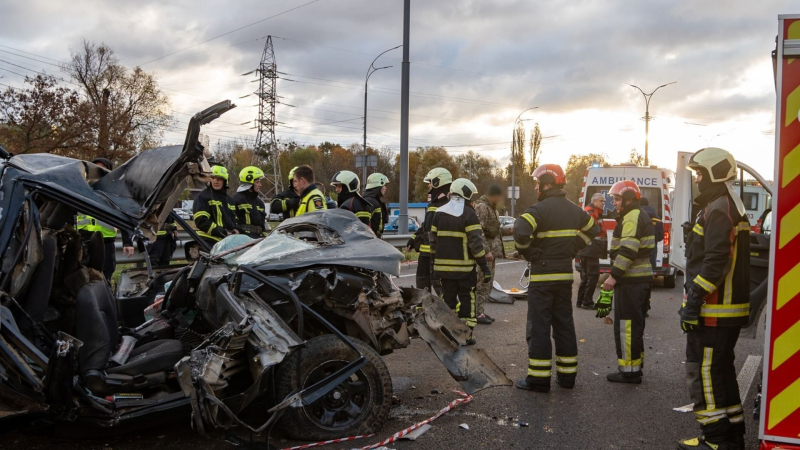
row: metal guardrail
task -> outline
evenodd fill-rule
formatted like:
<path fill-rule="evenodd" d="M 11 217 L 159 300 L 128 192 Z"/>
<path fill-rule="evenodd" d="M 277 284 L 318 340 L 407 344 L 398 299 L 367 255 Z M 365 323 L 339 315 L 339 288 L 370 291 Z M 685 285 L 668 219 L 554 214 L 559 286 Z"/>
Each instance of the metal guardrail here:
<path fill-rule="evenodd" d="M 123 264 L 144 263 L 144 256 L 137 251 L 129 258 L 122 253 L 122 241 L 120 235 L 118 234 L 115 242 L 116 260 L 118 264 Z M 185 260 L 184 244 L 193 241 L 187 231 L 178 231 L 178 244 L 176 249 L 171 258 L 172 261 L 181 260 Z M 399 249 L 405 248 L 407 242 L 413 235 L 384 235 L 383 240 L 395 247 Z M 509 241 L 513 239 L 511 236 L 504 236 L 503 241 Z"/>

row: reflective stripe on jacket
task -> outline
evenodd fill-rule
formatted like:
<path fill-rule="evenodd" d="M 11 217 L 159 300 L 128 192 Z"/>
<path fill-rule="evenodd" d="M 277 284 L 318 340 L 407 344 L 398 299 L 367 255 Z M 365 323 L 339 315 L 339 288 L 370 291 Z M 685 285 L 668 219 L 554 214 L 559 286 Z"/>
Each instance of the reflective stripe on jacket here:
<path fill-rule="evenodd" d="M 558 189 L 554 189 L 544 192 L 539 202 L 529 208 L 514 222 L 514 237 L 516 248 L 525 259 L 531 262 L 530 282 L 560 284 L 573 282 L 573 273 L 572 260 L 578 251 L 587 245 L 601 230 L 592 217 L 581 208 L 567 199 L 565 191 Z"/>
<path fill-rule="evenodd" d="M 652 220 L 641 208 L 638 201 L 634 201 L 625 208 L 617 220 L 617 224 L 612 236 L 611 249 L 611 257 L 613 261 L 611 276 L 619 282 L 651 282 L 653 275 L 653 270 L 650 260 L 651 254 L 656 245 Z"/>
<path fill-rule="evenodd" d="M 465 202 L 462 214 L 458 217 L 446 213 L 436 212 L 433 217 L 429 239 L 430 249 L 433 260 L 433 271 L 442 278 L 461 278 L 474 277 L 473 271 L 477 262 L 482 268 L 487 265 L 480 222 L 474 210 L 469 202 Z"/>
<path fill-rule="evenodd" d="M 750 300 L 750 266 L 749 258 L 750 246 L 749 223 L 746 217 L 740 215 L 732 199 L 726 193 L 709 202 L 699 213 L 687 240 L 685 288 L 703 299 L 704 303 L 701 308 L 702 323 L 707 326 L 741 326 L 748 324 Z"/>
<path fill-rule="evenodd" d="M 235 206 L 237 219 L 240 226 L 250 238 L 256 238 L 266 236 L 270 230 L 267 220 L 266 206 L 255 191 L 250 190 L 236 193 L 232 198 L 233 204 Z"/>
<path fill-rule="evenodd" d="M 77 229 L 80 230 L 84 230 L 88 232 L 100 232 L 104 238 L 115 238 L 117 233 L 116 228 L 110 225 L 88 215 L 77 215 L 76 221 Z"/>
<path fill-rule="evenodd" d="M 344 201 L 339 208 L 353 212 L 360 221 L 366 225 L 372 228 L 371 226 L 373 211 L 372 205 L 362 197 L 356 193 L 351 197 Z M 377 233 L 380 231 L 373 228 L 373 232 Z"/>
<path fill-rule="evenodd" d="M 197 230 L 198 235 L 211 240 L 218 241 L 225 237 L 231 232 L 236 229 L 236 219 L 235 208 L 230 198 L 224 190 L 220 191 L 214 191 L 210 186 L 198 195 L 193 204 L 194 220 Z"/>
<path fill-rule="evenodd" d="M 423 222 L 415 233 L 414 238 L 415 245 L 421 257 L 429 257 L 431 250 L 429 242 L 429 236 L 434 216 L 438 208 L 446 204 L 449 200 L 446 195 L 443 195 L 434 199 L 428 204 Z"/>

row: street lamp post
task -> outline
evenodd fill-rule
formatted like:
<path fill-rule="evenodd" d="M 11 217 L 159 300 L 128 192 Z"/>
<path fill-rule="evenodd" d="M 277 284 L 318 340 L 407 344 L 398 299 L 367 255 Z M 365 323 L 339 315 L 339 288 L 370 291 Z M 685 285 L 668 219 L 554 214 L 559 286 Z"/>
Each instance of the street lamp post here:
<path fill-rule="evenodd" d="M 393 66 L 374 67 L 374 64 L 380 56 L 392 50 L 402 47 L 402 44 L 380 53 L 372 62 L 368 69 L 365 81 L 364 104 L 364 124 L 363 141 L 362 182 L 362 186 L 366 185 L 367 169 L 367 105 L 368 81 L 371 75 L 376 71 L 389 68 Z"/>
<path fill-rule="evenodd" d="M 646 127 L 645 134 L 646 132 L 645 147 L 645 166 L 649 166 L 649 122 L 650 118 L 649 113 L 649 104 L 652 97 L 657 90 L 663 87 L 673 84 L 678 83 L 675 81 L 660 86 L 655 89 L 651 93 L 647 94 L 640 88 L 637 86 L 629 84 L 627 85 L 635 88 L 641 92 L 645 99 L 646 103 L 646 108 L 645 123 Z"/>
<path fill-rule="evenodd" d="M 521 112 L 515 120 L 514 123 L 512 138 L 512 153 L 511 157 L 512 167 L 512 177 L 511 200 L 511 216 L 515 218 L 515 206 L 516 200 L 515 196 L 516 192 L 515 178 L 516 160 L 516 150 L 517 144 L 516 140 L 517 136 L 517 125 L 520 121 L 522 115 L 526 112 L 538 108 L 538 106 L 529 108 Z"/>

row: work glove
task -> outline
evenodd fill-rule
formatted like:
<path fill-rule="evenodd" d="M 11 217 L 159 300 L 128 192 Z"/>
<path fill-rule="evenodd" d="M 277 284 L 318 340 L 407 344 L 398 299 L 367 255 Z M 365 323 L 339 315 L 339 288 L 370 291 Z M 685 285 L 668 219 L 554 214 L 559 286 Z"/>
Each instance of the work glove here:
<path fill-rule="evenodd" d="M 686 300 L 682 303 L 682 307 L 679 311 L 681 322 L 681 327 L 684 332 L 693 332 L 697 330 L 699 326 L 700 311 L 703 301 L 693 295 L 694 294 L 690 291 L 687 296 Z"/>
<path fill-rule="evenodd" d="M 492 278 L 492 274 L 490 269 L 488 265 L 481 267 L 481 269 L 483 273 L 483 278 L 482 283 L 487 283 L 491 282 Z"/>
<path fill-rule="evenodd" d="M 607 317 L 611 310 L 613 295 L 613 291 L 608 291 L 601 288 L 600 294 L 597 299 L 595 303 L 596 307 L 596 317 L 599 318 Z"/>

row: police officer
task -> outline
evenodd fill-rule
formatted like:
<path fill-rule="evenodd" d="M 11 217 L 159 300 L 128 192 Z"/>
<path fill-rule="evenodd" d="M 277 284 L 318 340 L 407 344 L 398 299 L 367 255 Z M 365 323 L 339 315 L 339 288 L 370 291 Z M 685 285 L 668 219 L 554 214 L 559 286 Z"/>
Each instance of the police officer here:
<path fill-rule="evenodd" d="M 495 274 L 496 260 L 505 256 L 499 219 L 497 211 L 497 207 L 503 203 L 504 197 L 502 188 L 494 183 L 489 185 L 485 195 L 481 196 L 473 205 L 481 225 L 487 261 L 493 274 Z M 477 301 L 477 323 L 482 324 L 490 324 L 495 320 L 484 313 L 484 303 L 488 301 L 492 287 L 492 281 L 488 283 L 479 283 L 476 289 Z"/>
<path fill-rule="evenodd" d="M 304 214 L 318 210 L 323 210 L 327 209 L 324 194 L 316 187 L 314 179 L 314 171 L 309 165 L 302 165 L 294 169 L 293 186 L 299 198 L 299 205 L 295 213 L 295 218 Z"/>
<path fill-rule="evenodd" d="M 472 330 L 476 324 L 476 300 L 475 296 L 476 278 L 476 263 L 481 269 L 484 283 L 491 281 L 492 275 L 486 256 L 480 222 L 469 200 L 478 190 L 469 179 L 460 178 L 451 183 L 449 201 L 435 212 L 430 229 L 429 239 L 433 266 L 433 277 L 441 280 L 443 299 L 451 309 L 455 310 L 458 316 Z M 477 341 L 471 332 L 466 345 L 473 345 Z"/>
<path fill-rule="evenodd" d="M 686 241 L 685 299 L 680 312 L 681 327 L 687 334 L 686 375 L 694 410 L 695 418 L 700 425 L 703 437 L 679 442 L 678 449 L 744 449 L 745 424 L 734 364 L 734 352 L 741 326 L 746 325 L 749 317 L 749 223 L 742 203 L 728 182 L 735 179 L 737 168 L 735 160 L 727 151 L 717 148 L 704 148 L 689 159 L 688 168 L 694 171 L 700 195 L 694 200 L 699 211 Z"/>
<path fill-rule="evenodd" d="M 359 194 L 360 181 L 354 172 L 344 170 L 335 173 L 332 179 L 331 184 L 334 188 L 337 195 L 337 204 L 338 208 L 348 210 L 355 214 L 360 221 L 369 227 L 371 224 L 373 209 L 372 205 Z M 373 228 L 373 232 L 377 232 Z"/>
<path fill-rule="evenodd" d="M 388 188 L 389 178 L 380 173 L 374 173 L 368 176 L 363 197 L 373 206 L 373 216 L 371 220 L 371 226 L 379 238 L 382 237 L 384 228 L 389 219 L 389 210 L 383 199 Z"/>
<path fill-rule="evenodd" d="M 593 296 L 600 274 L 599 260 L 606 257 L 608 248 L 608 244 L 605 233 L 603 230 L 603 216 L 605 208 L 605 196 L 600 193 L 595 193 L 591 198 L 591 204 L 584 209 L 600 227 L 601 231 L 595 239 L 578 253 L 580 264 L 580 273 L 581 281 L 579 287 L 576 305 L 577 307 L 590 310 L 595 308 Z"/>
<path fill-rule="evenodd" d="M 259 196 L 262 180 L 264 177 L 264 172 L 256 166 L 248 166 L 241 170 L 239 175 L 240 183 L 236 194 L 232 197 L 233 205 L 235 206 L 238 225 L 246 235 L 254 239 L 266 236 L 269 232 L 270 228 L 267 222 L 266 206 Z"/>
<path fill-rule="evenodd" d="M 83 240 L 88 240 L 94 232 L 98 232 L 102 234 L 104 245 L 104 262 L 102 271 L 106 279 L 110 282 L 116 267 L 116 256 L 115 241 L 117 233 L 117 229 L 109 224 L 105 223 L 90 216 L 81 214 L 77 216 L 77 228 Z M 127 257 L 133 256 L 134 251 L 133 244 L 130 233 L 125 230 L 120 230 L 123 244 L 123 254 Z M 107 158 L 100 157 L 93 159 L 92 163 L 109 171 L 113 170 L 113 164 Z"/>
<path fill-rule="evenodd" d="M 227 194 L 228 180 L 227 168 L 217 165 L 212 167 L 211 181 L 206 189 L 199 193 L 193 203 L 194 221 L 197 228 L 197 234 L 212 246 L 230 234 L 238 234 L 235 208 L 231 199 Z"/>
<path fill-rule="evenodd" d="M 549 392 L 552 366 L 551 329 L 555 343 L 557 383 L 564 388 L 573 388 L 577 372 L 577 345 L 571 304 L 573 276 L 572 260 L 577 250 L 587 245 L 600 231 L 599 226 L 583 209 L 566 199 L 566 193 L 563 189 L 566 181 L 562 167 L 552 164 L 543 164 L 536 169 L 533 175 L 538 184 L 538 203 L 530 207 L 515 221 L 513 234 L 517 250 L 530 264 L 527 331 L 529 361 L 527 377 L 516 382 L 516 388 L 541 392 Z"/>
<path fill-rule="evenodd" d="M 300 199 L 294 187 L 294 174 L 298 167 L 294 167 L 290 171 L 288 176 L 289 188 L 275 195 L 270 203 L 270 214 L 281 214 L 284 220 L 295 216 L 296 211 L 299 206 L 299 201 Z"/>
<path fill-rule="evenodd" d="M 441 283 L 432 279 L 431 251 L 429 241 L 429 237 L 435 213 L 439 207 L 447 203 L 452 181 L 452 174 L 446 169 L 441 167 L 430 170 L 422 180 L 428 184 L 430 201 L 427 207 L 423 223 L 415 233 L 413 238 L 409 240 L 406 247 L 407 251 L 416 250 L 419 254 L 416 275 L 416 288 L 421 289 L 428 289 L 433 293 L 441 293 Z"/>
<path fill-rule="evenodd" d="M 612 236 L 611 249 L 611 258 L 613 262 L 610 277 L 603 283 L 603 291 L 613 291 L 614 309 L 615 342 L 618 361 L 618 370 L 606 376 L 608 381 L 622 383 L 641 383 L 644 354 L 643 338 L 645 322 L 645 306 L 648 300 L 653 273 L 650 261 L 650 255 L 655 245 L 655 238 L 651 218 L 640 207 L 641 192 L 635 182 L 626 180 L 617 182 L 611 187 L 609 194 L 613 196 L 615 209 L 618 214 L 616 226 Z M 609 304 L 597 304 L 599 318 L 608 314 Z"/>

